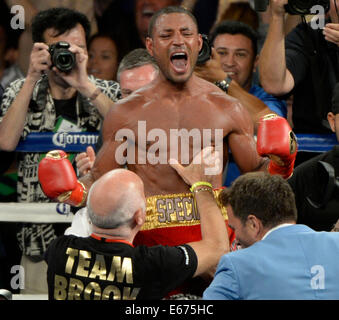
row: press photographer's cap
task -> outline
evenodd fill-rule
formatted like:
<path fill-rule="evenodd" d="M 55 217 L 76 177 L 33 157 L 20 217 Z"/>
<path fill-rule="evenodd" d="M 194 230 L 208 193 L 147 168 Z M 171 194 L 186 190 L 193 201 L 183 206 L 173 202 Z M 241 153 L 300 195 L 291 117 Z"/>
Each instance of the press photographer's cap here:
<path fill-rule="evenodd" d="M 332 111 L 334 114 L 338 114 L 339 112 L 339 81 L 335 86 L 333 91 L 332 100 Z"/>

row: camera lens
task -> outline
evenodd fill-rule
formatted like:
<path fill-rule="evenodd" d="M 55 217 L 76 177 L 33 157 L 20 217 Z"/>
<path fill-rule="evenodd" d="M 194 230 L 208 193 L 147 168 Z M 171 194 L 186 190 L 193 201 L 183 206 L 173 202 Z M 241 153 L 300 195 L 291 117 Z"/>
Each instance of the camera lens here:
<path fill-rule="evenodd" d="M 69 71 L 73 68 L 74 64 L 74 55 L 72 52 L 68 51 L 62 51 L 64 52 L 59 52 L 57 56 L 56 57 L 55 65 L 59 70 L 64 72 Z"/>
<path fill-rule="evenodd" d="M 58 42 L 50 45 L 49 51 L 51 55 L 52 64 L 58 69 L 63 72 L 69 72 L 74 67 L 75 63 L 75 56 L 73 52 L 69 51 L 70 44 L 66 42 L 62 41 Z"/>

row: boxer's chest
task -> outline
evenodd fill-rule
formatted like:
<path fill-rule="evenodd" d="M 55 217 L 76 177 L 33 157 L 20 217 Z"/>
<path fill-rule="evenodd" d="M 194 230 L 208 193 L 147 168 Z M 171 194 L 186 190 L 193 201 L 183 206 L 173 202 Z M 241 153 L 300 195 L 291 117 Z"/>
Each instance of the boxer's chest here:
<path fill-rule="evenodd" d="M 158 129 L 164 131 L 168 134 L 174 130 L 198 130 L 223 128 L 219 115 L 215 111 L 215 106 L 209 100 L 202 97 L 190 97 L 179 99 L 164 97 L 166 98 L 152 100 L 144 104 L 143 106 L 135 116 L 133 125 L 135 129 L 141 124 L 145 127 L 146 132 Z"/>
<path fill-rule="evenodd" d="M 131 124 L 133 132 L 133 143 L 139 157 L 143 155 L 146 158 L 153 157 L 157 159 L 167 159 L 169 154 L 175 157 L 184 157 L 188 162 L 192 155 L 201 150 L 201 148 L 212 145 L 222 144 L 224 133 L 222 128 L 217 126 L 219 120 L 216 114 L 213 114 L 210 103 L 200 99 L 185 99 L 178 102 L 171 99 L 161 99 L 163 100 L 153 102 L 147 106 L 139 113 Z"/>

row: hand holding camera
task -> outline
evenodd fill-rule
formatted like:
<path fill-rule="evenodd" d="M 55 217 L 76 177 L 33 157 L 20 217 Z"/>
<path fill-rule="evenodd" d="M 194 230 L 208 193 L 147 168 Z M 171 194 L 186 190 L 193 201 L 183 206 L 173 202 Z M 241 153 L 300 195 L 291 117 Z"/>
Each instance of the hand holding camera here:
<path fill-rule="evenodd" d="M 71 45 L 67 42 L 63 41 L 59 41 L 48 46 L 46 43 L 34 43 L 33 48 L 31 53 L 30 64 L 27 75 L 27 78 L 32 79 L 34 83 L 41 78 L 41 74 L 49 69 L 51 69 L 68 83 L 75 88 L 79 87 L 83 82 L 87 80 L 87 73 L 86 68 L 88 56 L 83 49 L 74 45 Z"/>
<path fill-rule="evenodd" d="M 225 79 L 227 75 L 223 70 L 221 64 L 220 57 L 217 53 L 215 49 L 212 46 L 211 50 L 211 54 L 208 60 L 203 64 L 197 64 L 194 71 L 196 75 L 208 81 L 213 83 L 217 81 L 220 81 Z"/>
<path fill-rule="evenodd" d="M 83 87 L 87 87 L 88 79 L 87 69 L 86 69 L 88 57 L 85 50 L 73 44 L 71 45 L 64 41 L 60 41 L 56 43 L 49 46 L 49 50 L 51 58 L 52 65 L 52 70 L 63 79 L 71 86 L 79 91 L 81 91 Z"/>
<path fill-rule="evenodd" d="M 27 74 L 27 80 L 31 80 L 34 84 L 41 78 L 41 74 L 46 71 L 50 68 L 52 63 L 51 62 L 49 51 L 48 52 L 49 47 L 44 43 L 34 43 L 31 54 L 30 58 L 30 62 Z"/>

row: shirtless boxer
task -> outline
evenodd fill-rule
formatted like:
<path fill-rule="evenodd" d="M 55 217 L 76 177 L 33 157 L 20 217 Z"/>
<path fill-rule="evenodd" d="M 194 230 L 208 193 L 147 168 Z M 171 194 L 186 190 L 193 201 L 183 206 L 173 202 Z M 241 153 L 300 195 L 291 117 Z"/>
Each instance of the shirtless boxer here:
<path fill-rule="evenodd" d="M 161 158 L 164 150 L 168 160 L 171 150 L 171 129 L 197 130 L 201 135 L 201 148 L 203 148 L 203 129 L 208 129 L 211 134 L 211 145 L 219 149 L 217 133 L 222 133 L 223 160 L 226 164 L 229 148 L 241 172 L 246 172 L 258 170 L 266 170 L 268 163 L 270 172 L 291 175 L 296 151 L 290 152 L 290 129 L 285 119 L 278 117 L 262 121 L 262 128 L 258 132 L 258 149 L 261 155 L 276 154 L 279 159 L 275 162 L 258 155 L 253 137 L 253 123 L 248 113 L 238 101 L 230 97 L 214 85 L 194 75 L 193 71 L 202 42 L 195 19 L 191 13 L 180 7 L 168 7 L 155 14 L 150 22 L 149 37 L 146 42 L 147 49 L 155 57 L 161 72 L 153 82 L 129 97 L 116 103 L 105 118 L 103 130 L 103 145 L 90 172 L 78 181 L 75 175 L 60 152 L 54 151 L 40 163 L 39 174 L 40 182 L 44 191 L 50 198 L 74 205 L 81 206 L 85 204 L 86 192 L 93 182 L 109 170 L 127 165 L 128 169 L 138 174 L 143 180 L 149 208 L 144 231 L 145 237 L 138 240 L 148 244 L 163 244 L 174 245 L 187 242 L 187 236 L 194 240 L 200 238 L 200 228 L 197 214 L 194 210 L 194 205 L 189 199 L 190 189 L 169 164 L 144 162 L 138 160 Z M 189 155 L 189 162 L 193 157 L 193 143 L 190 139 L 188 150 L 181 150 L 181 143 L 178 149 L 178 160 L 183 163 L 182 158 Z M 153 132 L 166 133 L 167 141 L 154 141 L 154 137 L 143 138 Z M 124 132 L 128 134 L 128 157 L 121 151 L 127 144 L 125 140 L 119 141 Z M 219 183 L 213 187 L 221 187 L 221 173 L 219 173 Z M 130 161 L 123 161 L 123 155 Z"/>

